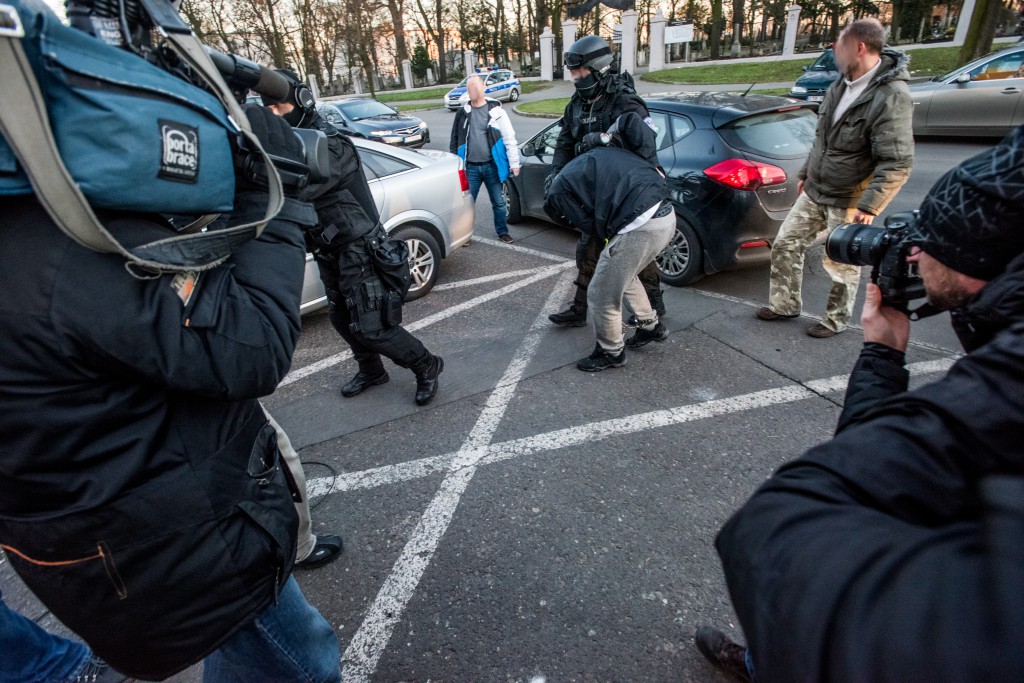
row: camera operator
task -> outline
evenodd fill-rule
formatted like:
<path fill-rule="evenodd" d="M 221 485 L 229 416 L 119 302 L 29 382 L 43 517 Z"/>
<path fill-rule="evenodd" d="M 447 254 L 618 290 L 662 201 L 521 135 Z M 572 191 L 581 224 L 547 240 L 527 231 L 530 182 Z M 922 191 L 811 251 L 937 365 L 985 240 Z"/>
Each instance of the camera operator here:
<path fill-rule="evenodd" d="M 0 343 L 0 428 L 6 443 L 0 462 L 0 542 L 12 567 L 50 610 L 116 670 L 144 679 L 163 679 L 204 659 L 206 681 L 340 680 L 338 644 L 332 628 L 306 600 L 290 572 L 295 557 L 297 518 L 292 496 L 298 491 L 280 462 L 276 434 L 257 399 L 272 392 L 289 367 L 298 335 L 304 248 L 300 227 L 317 221 L 312 206 L 290 199 L 259 236 L 243 244 L 221 265 L 205 271 L 135 277 L 120 255 L 88 250 L 61 231 L 35 196 L 0 197 L 4 218 L 0 255 L 1 319 L 6 331 Z M 160 216 L 105 211 L 98 214 L 108 230 L 124 244 L 132 245 L 177 234 Z M 253 131 L 270 154 L 303 163 L 302 146 L 288 125 L 264 108 L 247 109 Z M 262 217 L 268 202 L 267 191 L 239 177 L 232 221 L 241 223 Z"/>
<path fill-rule="evenodd" d="M 263 95 L 263 103 L 294 126 L 319 130 L 328 135 L 331 173 L 327 180 L 307 188 L 303 198 L 314 203 L 320 224 L 306 232 L 307 247 L 314 255 L 329 302 L 330 322 L 351 348 L 358 365 L 358 373 L 340 389 L 343 396 L 352 397 L 370 387 L 388 382 L 389 377 L 380 357 L 385 356 L 401 367 L 412 370 L 416 378 L 415 403 L 422 406 L 430 402 L 437 392 L 439 375 L 444 367 L 443 359 L 428 352 L 421 341 L 400 325 L 403 292 L 396 292 L 375 272 L 371 254 L 375 244 L 386 243 L 388 238 L 383 229 L 354 144 L 318 114 L 311 90 L 289 69 L 277 69 L 290 83 L 289 93 L 283 101 Z"/>
<path fill-rule="evenodd" d="M 769 681 L 1018 681 L 1024 668 L 1024 592 L 1024 450 L 1020 438 L 1024 424 L 1024 128 L 1018 129 L 992 150 L 968 160 L 942 177 L 928 193 L 908 240 L 931 306 L 947 311 L 966 352 L 942 379 L 911 392 L 903 362 L 910 329 L 906 314 L 881 304 L 880 290 L 871 284 L 862 318 L 865 344 L 850 379 L 836 437 L 781 468 L 722 529 L 716 542 L 732 599 L 750 646 L 749 651 L 708 625 L 697 630 L 697 646 L 714 664 L 742 678 Z"/>
<path fill-rule="evenodd" d="M 551 171 L 545 182 L 545 194 L 564 166 L 591 146 L 583 142 L 607 131 L 620 116 L 632 112 L 650 123 L 649 112 L 643 99 L 637 94 L 630 73 L 616 74 L 611 73 L 612 52 L 608 43 L 598 36 L 584 36 L 575 41 L 564 53 L 565 64 L 573 78 L 574 92 L 563 114 L 561 130 L 556 141 Z M 574 300 L 566 310 L 550 315 L 548 320 L 559 326 L 581 327 L 587 324 L 588 288 L 595 271 L 604 243 L 581 232 L 575 254 L 578 271 Z M 639 279 L 655 312 L 662 317 L 665 313 L 658 268 L 652 260 L 640 271 Z M 656 153 L 652 150 L 648 160 L 657 166 Z"/>

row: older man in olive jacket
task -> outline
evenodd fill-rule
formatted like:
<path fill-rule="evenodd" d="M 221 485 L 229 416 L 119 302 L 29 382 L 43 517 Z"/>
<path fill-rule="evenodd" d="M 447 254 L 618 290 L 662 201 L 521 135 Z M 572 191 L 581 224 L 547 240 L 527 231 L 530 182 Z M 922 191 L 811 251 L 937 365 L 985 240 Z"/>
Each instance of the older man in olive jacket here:
<path fill-rule="evenodd" d="M 816 137 L 808 159 L 799 175 L 798 196 L 772 247 L 769 304 L 756 312 L 761 320 L 774 321 L 798 317 L 802 308 L 801 287 L 805 251 L 823 231 L 830 231 L 843 222 L 871 223 L 883 210 L 909 177 L 913 161 L 912 104 L 908 89 L 907 55 L 883 47 L 885 35 L 882 25 L 875 19 L 863 19 L 852 22 L 841 34 L 834 48 L 837 65 L 844 76 L 830 88 L 820 108 Z M 844 330 L 849 323 L 860 278 L 860 267 L 837 263 L 825 256 L 824 267 L 832 279 L 825 318 L 806 330 L 811 337 L 828 338 Z"/>

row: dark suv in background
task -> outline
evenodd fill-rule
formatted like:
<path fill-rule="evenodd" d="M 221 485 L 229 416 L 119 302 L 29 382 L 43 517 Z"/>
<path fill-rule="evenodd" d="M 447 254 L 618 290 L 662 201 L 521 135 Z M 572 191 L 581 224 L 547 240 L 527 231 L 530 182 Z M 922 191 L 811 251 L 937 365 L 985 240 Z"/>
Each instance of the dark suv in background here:
<path fill-rule="evenodd" d="M 781 97 L 705 91 L 645 99 L 657 132 L 658 161 L 666 173 L 678 224 L 672 243 L 656 259 L 666 283 L 678 286 L 692 283 L 709 273 L 769 261 L 772 242 L 797 196 L 797 176 L 813 144 L 817 118 L 812 105 Z M 509 222 L 517 222 L 525 216 L 551 221 L 543 210 L 544 180 L 550 171 L 555 142 L 561 129 L 561 119 L 521 145 L 521 173 L 505 183 Z"/>
<path fill-rule="evenodd" d="M 818 104 L 823 101 L 826 92 L 833 82 L 839 78 L 840 74 L 835 63 L 833 50 L 829 47 L 809 66 L 802 67 L 805 73 L 797 79 L 790 91 L 790 97 Z"/>

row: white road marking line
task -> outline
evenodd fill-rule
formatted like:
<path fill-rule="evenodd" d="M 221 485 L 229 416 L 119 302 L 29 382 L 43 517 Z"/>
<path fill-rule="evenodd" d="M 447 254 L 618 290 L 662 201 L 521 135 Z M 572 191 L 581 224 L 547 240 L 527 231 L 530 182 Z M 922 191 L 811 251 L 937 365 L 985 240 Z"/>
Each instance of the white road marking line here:
<path fill-rule="evenodd" d="M 708 297 L 735 303 L 754 308 L 758 308 L 764 305 L 763 303 L 755 302 L 747 300 L 734 296 L 692 287 L 689 290 Z M 909 345 L 946 355 L 954 359 L 963 356 L 962 352 L 956 350 L 950 349 L 926 342 L 910 339 Z M 812 316 L 801 312 L 800 318 L 808 320 L 818 320 L 820 316 Z M 854 323 L 850 323 L 849 329 L 862 331 L 862 327 Z"/>
<path fill-rule="evenodd" d="M 551 260 L 562 262 L 574 263 L 574 260 L 557 254 L 514 244 L 507 244 L 496 239 L 482 238 L 474 235 L 472 241 L 488 245 L 516 251 Z"/>
<path fill-rule="evenodd" d="M 532 359 L 548 326 L 543 324 L 548 314 L 556 311 L 559 304 L 568 294 L 572 279 L 567 273 L 557 284 L 497 385 L 488 398 L 484 408 L 464 444 L 452 458 L 446 475 L 437 494 L 428 506 L 342 657 L 343 680 L 347 682 L 367 682 L 373 674 L 394 630 L 451 521 L 463 494 L 476 471 L 478 462 L 484 454 L 529 363 Z"/>
<path fill-rule="evenodd" d="M 431 291 L 442 291 L 460 288 L 505 279 L 510 279 L 523 276 L 528 276 L 543 270 L 546 266 L 541 266 L 535 268 L 497 273 L 492 275 L 435 285 Z"/>
<path fill-rule="evenodd" d="M 486 465 L 521 456 L 560 449 L 625 434 L 806 399 L 847 388 L 848 374 L 824 379 L 668 409 L 590 423 L 481 447 L 475 452 L 457 452 L 340 475 L 336 478 L 324 477 L 307 480 L 310 496 L 378 487 L 431 476 L 453 467 L 458 455 L 475 458 L 476 466 Z M 945 358 L 915 363 L 906 366 L 913 377 L 947 371 L 954 362 Z"/>
<path fill-rule="evenodd" d="M 493 291 L 473 298 L 405 326 L 408 331 L 413 332 L 507 294 L 555 275 L 574 263 L 566 262 L 542 268 L 531 276 Z M 285 376 L 279 384 L 278 389 L 352 358 L 352 350 L 347 350 L 292 371 Z"/>

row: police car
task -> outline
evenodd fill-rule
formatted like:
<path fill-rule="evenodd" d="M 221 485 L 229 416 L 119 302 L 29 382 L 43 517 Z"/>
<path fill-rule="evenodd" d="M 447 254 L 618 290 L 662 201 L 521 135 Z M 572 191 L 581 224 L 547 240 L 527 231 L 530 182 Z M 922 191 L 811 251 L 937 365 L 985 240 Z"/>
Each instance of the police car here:
<path fill-rule="evenodd" d="M 521 90 L 521 83 L 511 70 L 505 69 L 493 69 L 489 70 L 477 69 L 476 73 L 485 78 L 485 96 L 489 98 L 503 101 L 514 102 L 518 100 Z M 448 92 L 444 99 L 444 104 L 449 111 L 456 111 L 460 105 L 460 99 L 467 91 L 467 79 L 462 80 L 457 87 Z"/>

